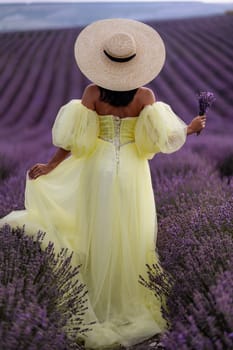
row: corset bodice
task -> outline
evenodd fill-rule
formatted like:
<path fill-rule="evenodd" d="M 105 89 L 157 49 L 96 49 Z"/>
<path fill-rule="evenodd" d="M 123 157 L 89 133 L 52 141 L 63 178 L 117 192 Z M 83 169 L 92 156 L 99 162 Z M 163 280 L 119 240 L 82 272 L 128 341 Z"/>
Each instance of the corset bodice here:
<path fill-rule="evenodd" d="M 119 146 L 123 146 L 125 144 L 129 143 L 134 142 L 134 131 L 137 119 L 137 117 L 122 118 L 115 116 L 100 116 L 99 119 L 99 138 L 109 142 L 118 143 L 119 143 Z"/>

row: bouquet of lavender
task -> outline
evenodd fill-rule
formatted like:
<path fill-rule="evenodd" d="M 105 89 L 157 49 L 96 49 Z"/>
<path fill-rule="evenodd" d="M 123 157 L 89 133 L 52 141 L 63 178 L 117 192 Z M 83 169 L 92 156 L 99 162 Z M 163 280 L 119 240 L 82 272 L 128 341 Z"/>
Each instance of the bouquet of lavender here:
<path fill-rule="evenodd" d="M 214 94 L 211 92 L 199 92 L 198 96 L 199 106 L 199 115 L 202 116 L 206 113 L 208 109 L 212 104 L 215 100 Z M 200 134 L 200 130 L 197 134 L 198 135 Z"/>

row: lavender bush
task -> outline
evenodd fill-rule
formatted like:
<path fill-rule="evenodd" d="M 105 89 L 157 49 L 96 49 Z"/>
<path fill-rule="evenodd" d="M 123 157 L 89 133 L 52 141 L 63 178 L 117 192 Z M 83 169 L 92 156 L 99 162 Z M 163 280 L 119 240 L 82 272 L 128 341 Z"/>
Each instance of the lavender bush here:
<path fill-rule="evenodd" d="M 76 342 L 79 335 L 85 333 L 89 326 L 84 325 L 83 318 L 86 309 L 85 302 L 87 292 L 85 286 L 78 281 L 79 267 L 71 268 L 71 257 L 65 249 L 56 256 L 52 244 L 42 251 L 41 244 L 43 237 L 43 233 L 38 233 L 36 240 L 26 235 L 23 229 L 11 229 L 7 224 L 0 229 L 0 238 L 1 244 L 0 259 L 0 342 L 2 347 L 9 350 L 46 349 L 62 350 L 67 349 L 82 349 Z"/>
<path fill-rule="evenodd" d="M 19 174 L 15 174 L 15 175 L 10 177 L 7 181 L 4 181 L 0 186 L 0 217 L 7 215 L 10 211 L 15 210 L 19 210 L 24 208 L 24 200 L 25 178 L 25 173 L 20 171 Z"/>
<path fill-rule="evenodd" d="M 184 350 L 192 349 L 197 350 L 212 350 L 219 349 L 217 350 L 233 349 L 233 299 L 232 295 L 233 285 L 233 270 L 229 271 L 225 271 L 218 276 L 216 283 L 207 288 L 205 294 L 198 291 L 194 292 L 192 297 L 193 301 L 185 311 L 183 320 L 178 320 L 175 324 L 173 330 L 168 334 L 163 337 L 163 343 L 167 350 L 181 349 Z"/>
<path fill-rule="evenodd" d="M 0 152 L 0 182 L 1 182 L 6 179 L 11 175 L 15 173 L 16 161 L 13 159 L 9 159 L 5 154 L 1 154 Z"/>
<path fill-rule="evenodd" d="M 154 167 L 154 185 L 159 191 L 158 211 L 160 216 L 159 227 L 158 246 L 162 265 L 164 269 L 164 273 L 159 272 L 157 265 L 148 267 L 148 280 L 141 281 L 146 287 L 152 289 L 157 296 L 167 296 L 166 304 L 163 308 L 163 313 L 169 325 L 169 330 L 161 340 L 167 350 L 180 349 L 232 349 L 232 321 L 233 309 L 232 282 L 227 282 L 229 278 L 233 273 L 233 221 L 232 217 L 233 203 L 232 188 L 221 182 L 216 172 L 197 158 L 190 158 L 191 152 L 187 150 L 182 152 L 184 156 L 179 160 L 179 165 L 172 166 L 172 162 L 177 159 L 177 155 L 170 157 L 170 174 L 166 173 L 167 164 L 161 159 L 159 171 Z M 165 172 L 166 180 L 161 177 Z M 193 184 L 192 188 L 188 191 L 189 185 Z M 225 282 L 223 276 L 229 276 Z M 188 161 L 192 161 L 193 169 Z M 218 298 L 218 305 L 215 299 Z M 186 163 L 186 167 L 181 165 Z M 165 194 L 165 199 L 161 197 Z M 207 183 L 204 179 L 208 179 Z"/>
<path fill-rule="evenodd" d="M 232 153 L 228 155 L 220 161 L 218 167 L 219 167 L 220 175 L 222 179 L 225 177 L 227 178 L 227 183 L 230 184 L 232 176 L 233 176 L 233 153 Z"/>

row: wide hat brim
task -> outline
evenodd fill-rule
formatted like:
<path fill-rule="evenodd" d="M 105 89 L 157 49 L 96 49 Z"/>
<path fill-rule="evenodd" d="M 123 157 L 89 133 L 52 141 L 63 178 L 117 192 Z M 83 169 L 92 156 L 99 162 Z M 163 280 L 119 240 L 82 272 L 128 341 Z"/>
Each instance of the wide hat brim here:
<path fill-rule="evenodd" d="M 115 91 L 126 91 L 135 89 L 148 83 L 154 79 L 159 73 L 164 65 L 165 57 L 165 49 L 163 41 L 158 33 L 151 27 L 141 22 L 133 20 L 118 18 L 120 19 L 108 19 L 95 22 L 89 25 L 83 29 L 76 40 L 74 48 L 75 58 L 78 65 L 82 73 L 91 81 L 97 85 Z M 128 62 L 115 62 L 109 59 L 104 53 L 103 46 L 105 41 L 115 33 L 124 32 L 129 34 L 134 38 L 136 45 L 136 56 Z"/>

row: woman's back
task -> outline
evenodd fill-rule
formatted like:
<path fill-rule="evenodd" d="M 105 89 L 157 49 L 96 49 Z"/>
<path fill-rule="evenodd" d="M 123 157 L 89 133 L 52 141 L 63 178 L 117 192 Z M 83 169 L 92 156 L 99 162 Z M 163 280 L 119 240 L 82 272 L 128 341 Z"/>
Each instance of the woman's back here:
<path fill-rule="evenodd" d="M 129 104 L 125 106 L 114 106 L 111 104 L 102 100 L 100 90 L 98 86 L 93 84 L 88 86 L 85 90 L 82 98 L 82 102 L 86 107 L 96 111 L 100 115 L 110 115 L 119 116 L 120 118 L 133 117 L 138 116 L 143 108 L 147 105 L 152 104 L 156 101 L 153 93 L 150 89 L 143 87 L 138 88 L 134 96 Z"/>

